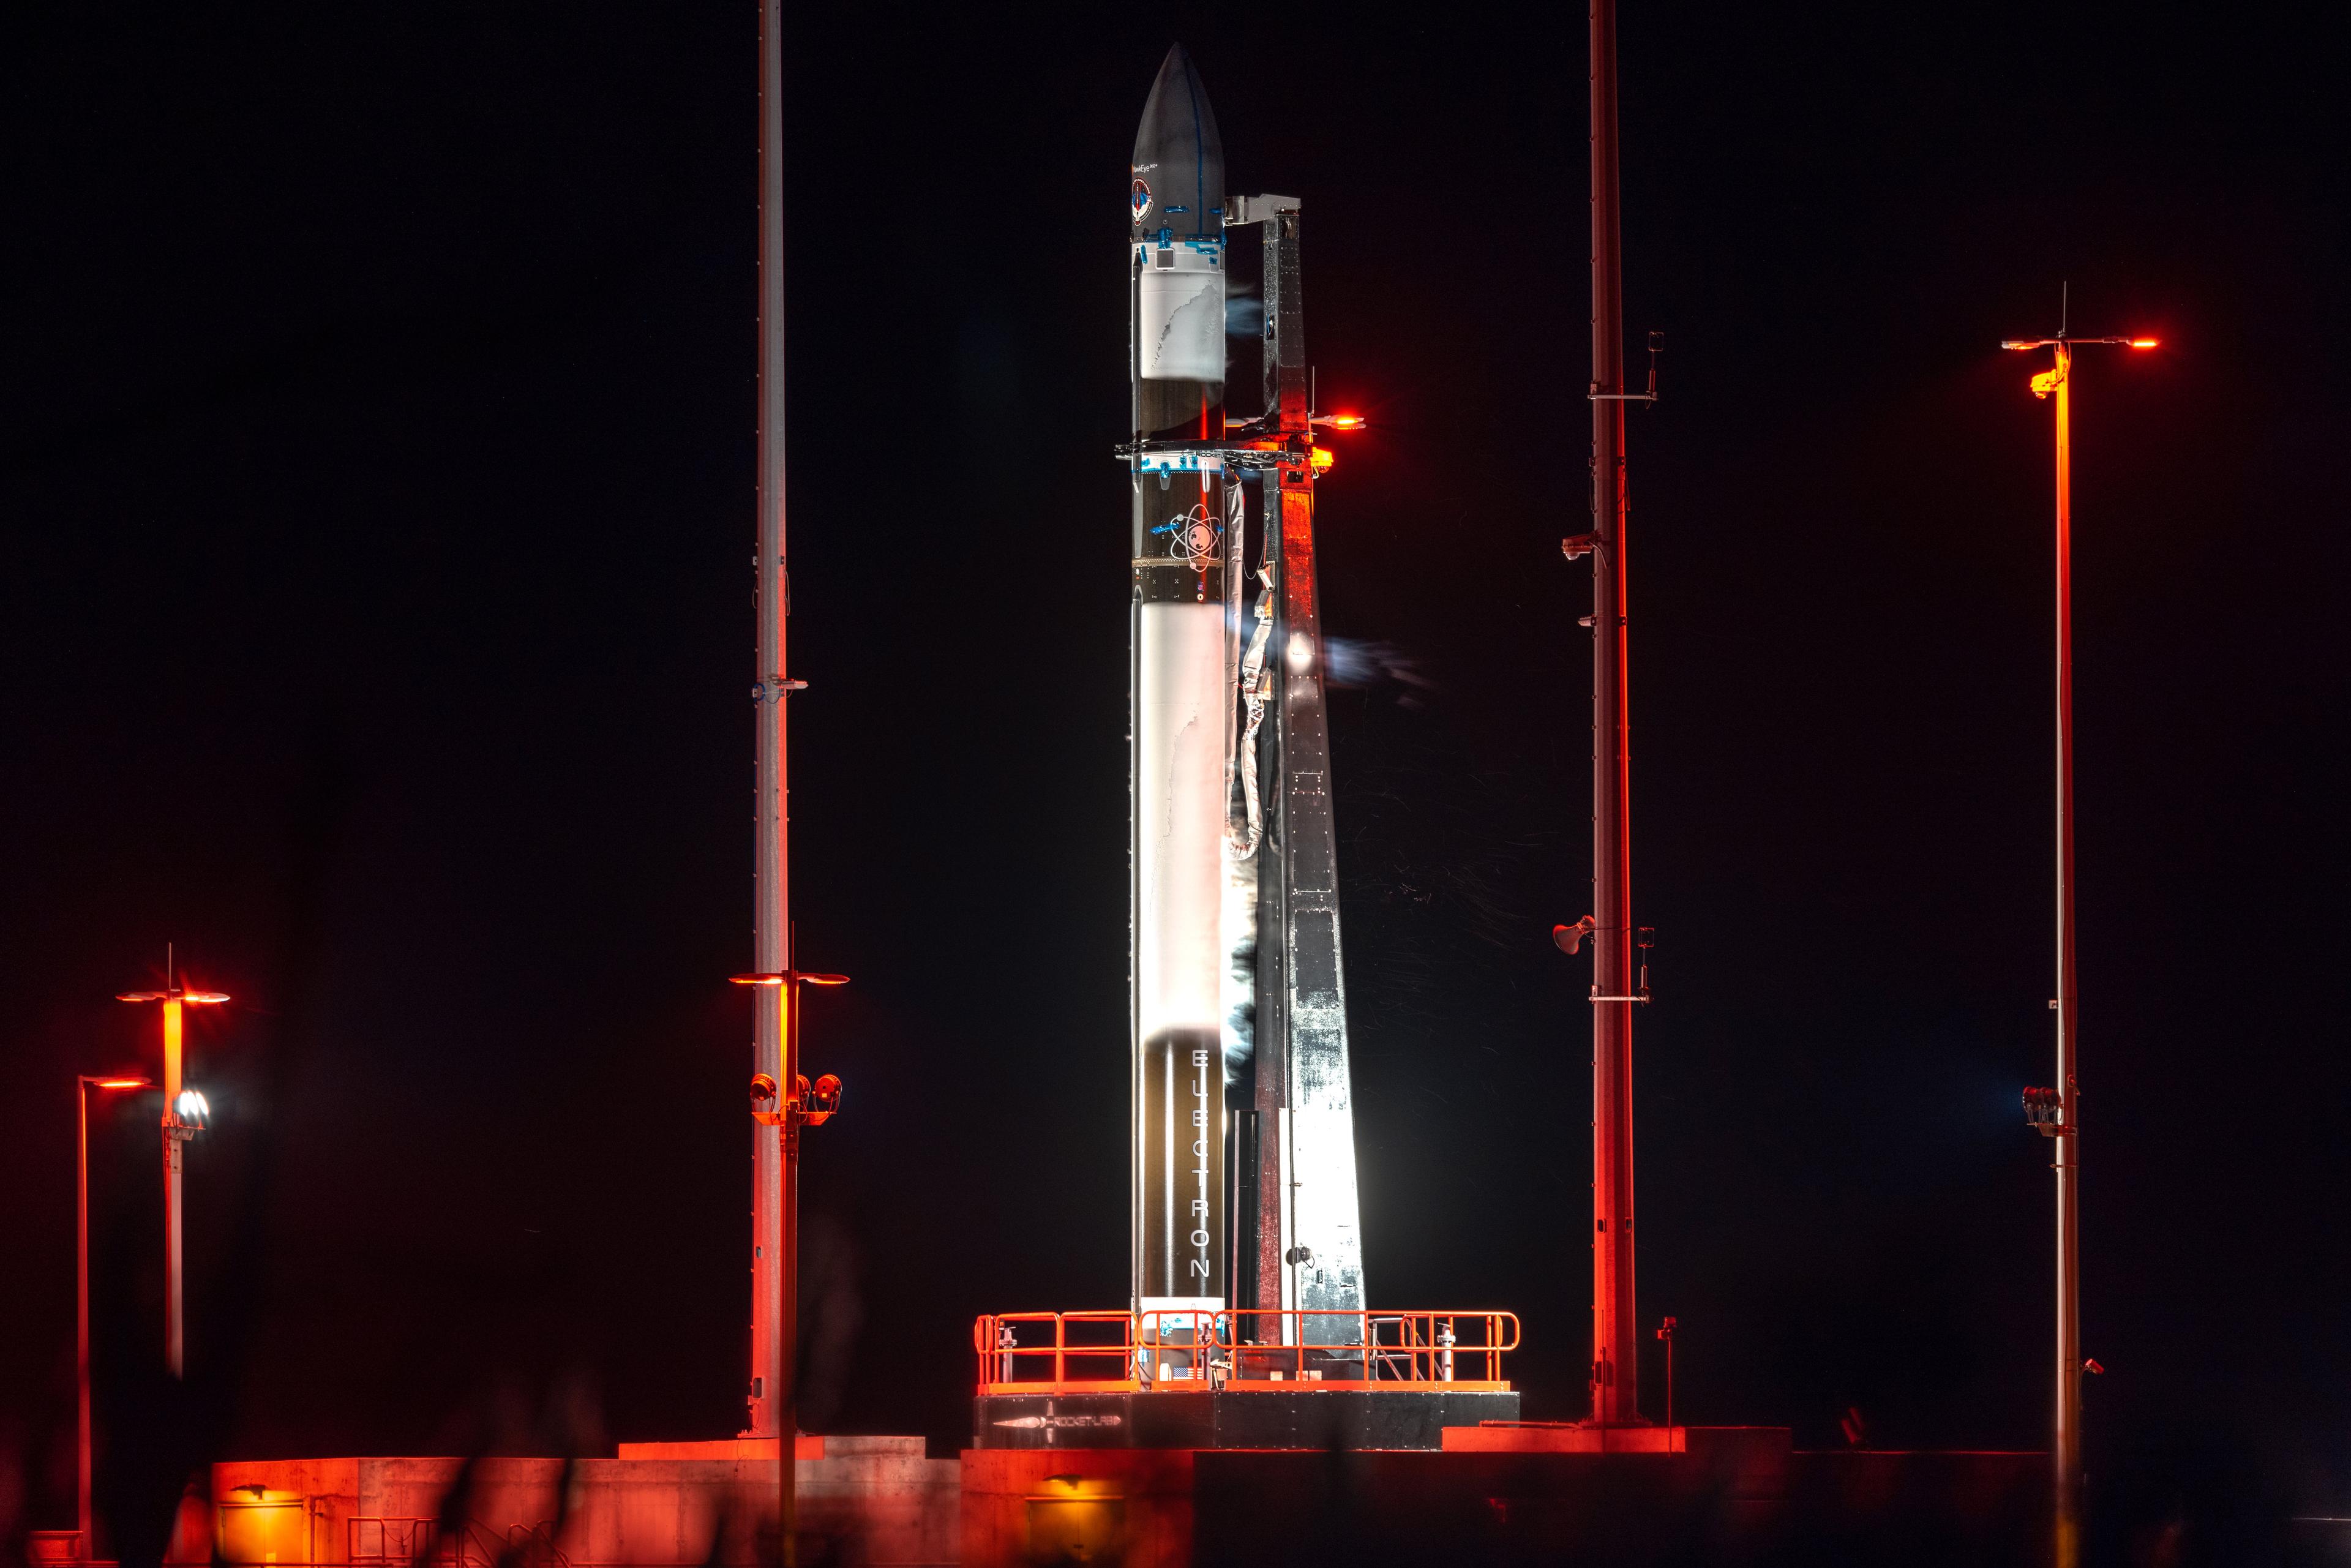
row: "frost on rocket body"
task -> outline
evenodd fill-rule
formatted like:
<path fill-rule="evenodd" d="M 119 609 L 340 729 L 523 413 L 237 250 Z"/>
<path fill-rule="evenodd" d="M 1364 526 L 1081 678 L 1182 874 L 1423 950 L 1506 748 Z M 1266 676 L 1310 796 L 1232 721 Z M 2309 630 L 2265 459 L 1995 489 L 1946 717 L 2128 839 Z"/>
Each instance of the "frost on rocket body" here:
<path fill-rule="evenodd" d="M 1222 270 L 1164 270 L 1154 268 L 1143 272 L 1141 299 L 1145 361 L 1143 372 L 1147 379 L 1221 382 L 1226 374 L 1225 304 Z"/>

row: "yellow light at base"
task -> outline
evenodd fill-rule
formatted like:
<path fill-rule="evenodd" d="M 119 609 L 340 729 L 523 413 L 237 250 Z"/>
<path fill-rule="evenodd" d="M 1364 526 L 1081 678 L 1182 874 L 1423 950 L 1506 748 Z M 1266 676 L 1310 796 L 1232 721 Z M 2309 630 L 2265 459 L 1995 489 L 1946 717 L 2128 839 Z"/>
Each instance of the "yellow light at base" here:
<path fill-rule="evenodd" d="M 1331 450 L 1318 446 L 1311 449 L 1311 465 L 1314 472 L 1319 474 L 1327 471 L 1332 467 L 1335 462 L 1335 455 Z"/>

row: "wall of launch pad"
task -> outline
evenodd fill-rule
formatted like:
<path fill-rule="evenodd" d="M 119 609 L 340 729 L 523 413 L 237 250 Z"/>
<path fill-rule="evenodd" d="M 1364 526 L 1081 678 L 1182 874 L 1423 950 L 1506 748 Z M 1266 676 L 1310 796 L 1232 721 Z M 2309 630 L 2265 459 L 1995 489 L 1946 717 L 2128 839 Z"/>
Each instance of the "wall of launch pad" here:
<path fill-rule="evenodd" d="M 800 1438 L 798 1463 L 803 1561 L 878 1565 L 959 1564 L 973 1568 L 1078 1563 L 1154 1568 L 1240 1564 L 1604 1562 L 1615 1568 L 1706 1563 L 1778 1568 L 1830 1562 L 1965 1564 L 2029 1562 L 2048 1497 L 2043 1456 L 2020 1453 L 1807 1452 L 1791 1449 L 1784 1428 L 1460 1428 L 1444 1451 L 1188 1447 L 971 1448 L 957 1458 L 927 1458 L 913 1438 Z M 221 1463 L 212 1472 L 214 1504 L 189 1516 L 169 1562 L 243 1568 L 676 1568 L 767 1562 L 776 1490 L 775 1460 L 742 1453 L 662 1458 L 723 1445 L 624 1445 L 619 1458 L 340 1458 Z M 467 1486 L 466 1517 L 451 1526 L 439 1520 L 453 1486 Z"/>

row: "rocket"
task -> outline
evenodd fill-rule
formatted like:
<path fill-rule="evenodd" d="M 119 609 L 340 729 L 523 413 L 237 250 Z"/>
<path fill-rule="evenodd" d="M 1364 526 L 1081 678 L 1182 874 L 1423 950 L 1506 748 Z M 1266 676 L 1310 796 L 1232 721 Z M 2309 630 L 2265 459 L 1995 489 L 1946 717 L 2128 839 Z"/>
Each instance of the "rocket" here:
<path fill-rule="evenodd" d="M 1294 1340 L 1296 1311 L 1330 1314 L 1316 1333 L 1355 1343 L 1344 1323 L 1365 1307 L 1314 538 L 1314 476 L 1328 465 L 1313 430 L 1360 422 L 1313 413 L 1303 339 L 1297 197 L 1227 195 L 1217 123 L 1193 62 L 1179 46 L 1166 55 L 1147 100 L 1131 162 L 1128 244 L 1132 439 L 1123 449 L 1131 480 L 1131 828 L 1132 1295 L 1144 1341 L 1195 1347 L 1216 1312 L 1220 1338 Z M 1227 419 L 1228 236 L 1258 231 L 1264 309 L 1261 412 Z M 1206 1371 L 1192 1351 L 1139 1359 L 1181 1378 Z M 1249 654 L 1241 651 L 1241 590 L 1256 580 Z M 1245 479 L 1259 491 L 1253 524 L 1243 503 Z M 1332 1348 L 1324 1359 L 1361 1366 L 1360 1354 Z"/>
<path fill-rule="evenodd" d="M 1180 44 L 1169 51 L 1152 88 L 1134 146 L 1129 198 L 1132 538 L 1131 683 L 1131 1006 L 1134 1135 L 1133 1296 L 1136 1312 L 1218 1311 L 1228 1298 L 1221 980 L 1228 962 L 1220 927 L 1237 659 L 1227 545 L 1240 525 L 1242 493 L 1223 462 L 1226 353 L 1225 178 L 1220 136 L 1198 74 Z"/>

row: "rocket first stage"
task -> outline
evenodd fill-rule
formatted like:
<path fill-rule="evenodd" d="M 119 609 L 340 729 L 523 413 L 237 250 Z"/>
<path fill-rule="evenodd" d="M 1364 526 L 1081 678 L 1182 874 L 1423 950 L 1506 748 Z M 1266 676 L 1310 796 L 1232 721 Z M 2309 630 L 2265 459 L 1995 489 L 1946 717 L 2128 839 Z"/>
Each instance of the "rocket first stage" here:
<path fill-rule="evenodd" d="M 1241 494 L 1211 452 L 1144 449 L 1147 443 L 1221 443 L 1224 434 L 1226 286 L 1222 147 L 1214 118 L 1191 62 L 1179 45 L 1167 55 L 1145 107 L 1133 153 L 1129 242 L 1133 453 L 1131 676 L 1132 999 L 1134 1042 L 1134 1291 L 1136 1311 L 1223 1308 L 1228 1294 L 1225 1188 L 1225 1095 L 1219 986 L 1227 962 L 1220 930 L 1235 665 L 1226 543 L 1240 517 Z"/>

